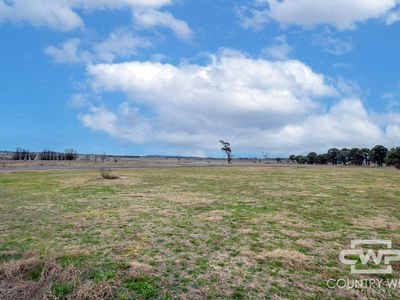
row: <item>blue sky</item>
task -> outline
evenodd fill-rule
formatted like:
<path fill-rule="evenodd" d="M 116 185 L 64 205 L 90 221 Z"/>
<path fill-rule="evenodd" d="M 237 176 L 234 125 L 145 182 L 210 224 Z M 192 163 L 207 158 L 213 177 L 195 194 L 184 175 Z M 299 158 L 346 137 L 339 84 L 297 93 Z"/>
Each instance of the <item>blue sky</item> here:
<path fill-rule="evenodd" d="M 249 1 L 205 0 L 0 0 L 0 99 L 2 115 L 0 119 L 0 148 L 11 150 L 19 146 L 39 151 L 47 146 L 59 151 L 72 147 L 83 153 L 195 155 L 220 155 L 218 142 L 220 138 L 230 141 L 236 154 L 260 156 L 262 150 L 276 156 L 326 150 L 332 147 L 370 147 L 376 144 L 400 145 L 400 39 L 400 0 L 342 0 L 317 2 L 309 0 L 253 0 Z"/>

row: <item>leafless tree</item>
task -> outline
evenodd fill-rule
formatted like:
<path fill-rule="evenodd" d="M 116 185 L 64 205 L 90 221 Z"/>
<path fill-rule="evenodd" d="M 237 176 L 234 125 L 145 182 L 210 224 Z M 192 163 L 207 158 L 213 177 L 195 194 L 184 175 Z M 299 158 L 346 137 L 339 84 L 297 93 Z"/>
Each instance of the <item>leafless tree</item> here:
<path fill-rule="evenodd" d="M 268 152 L 267 152 L 263 150 L 261 150 L 262 156 L 264 159 L 266 164 L 268 161 L 269 156 Z"/>
<path fill-rule="evenodd" d="M 104 163 L 107 158 L 107 155 L 104 153 L 100 155 L 100 158 L 103 163 Z"/>
<path fill-rule="evenodd" d="M 35 152 L 29 152 L 29 157 L 31 160 L 35 160 L 35 159 L 37 155 L 37 153 Z"/>

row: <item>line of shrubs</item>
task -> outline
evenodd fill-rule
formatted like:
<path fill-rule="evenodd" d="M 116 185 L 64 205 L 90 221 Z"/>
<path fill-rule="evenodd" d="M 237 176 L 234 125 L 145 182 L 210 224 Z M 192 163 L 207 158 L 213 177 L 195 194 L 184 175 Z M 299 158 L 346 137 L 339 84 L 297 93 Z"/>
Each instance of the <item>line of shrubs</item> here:
<path fill-rule="evenodd" d="M 307 155 L 290 155 L 289 159 L 292 163 L 305 164 L 327 164 L 329 163 L 335 165 L 351 165 L 360 166 L 365 165 L 370 166 L 371 164 L 379 166 L 387 165 L 388 166 L 394 166 L 400 170 L 400 147 L 389 149 L 381 145 L 377 145 L 371 149 L 367 148 L 352 148 L 350 149 L 344 148 L 340 150 L 336 148 L 329 149 L 327 153 L 322 154 L 318 154 L 315 152 L 311 152 Z"/>
<path fill-rule="evenodd" d="M 77 152 L 73 149 L 68 149 L 64 151 L 66 152 L 59 152 L 53 151 L 49 149 L 46 149 L 40 152 L 33 152 L 26 149 L 21 148 L 17 148 L 12 157 L 13 160 L 35 160 L 36 158 L 40 160 L 70 160 L 68 161 L 76 160 L 79 156 Z"/>

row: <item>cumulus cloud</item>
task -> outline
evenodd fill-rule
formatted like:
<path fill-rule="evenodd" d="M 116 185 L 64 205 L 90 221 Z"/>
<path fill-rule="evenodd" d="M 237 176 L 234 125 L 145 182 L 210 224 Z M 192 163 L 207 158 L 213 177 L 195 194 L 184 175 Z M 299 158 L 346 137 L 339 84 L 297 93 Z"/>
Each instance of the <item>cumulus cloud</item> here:
<path fill-rule="evenodd" d="M 280 153 L 300 152 L 312 149 L 323 151 L 330 147 L 369 146 L 380 143 L 391 146 L 400 131 L 400 115 L 394 114 L 390 119 L 385 115 L 368 112 L 360 99 L 354 96 L 347 98 L 341 98 L 340 87 L 332 87 L 323 75 L 315 72 L 302 62 L 295 60 L 270 61 L 266 59 L 251 58 L 239 52 L 225 50 L 212 56 L 209 63 L 204 65 L 182 64 L 177 66 L 155 62 L 140 62 L 136 61 L 117 64 L 100 64 L 88 66 L 88 73 L 92 89 L 99 94 L 109 92 L 119 92 L 128 97 L 129 101 L 121 103 L 117 109 L 111 109 L 105 105 L 92 106 L 89 110 L 80 114 L 79 118 L 86 127 L 96 131 L 102 131 L 116 138 L 134 143 L 158 144 L 188 152 L 196 150 L 206 153 L 215 149 L 215 143 L 221 138 L 233 141 L 236 150 L 253 151 L 264 147 Z M 323 103 L 325 98 L 335 99 L 335 104 L 329 107 Z"/>
<path fill-rule="evenodd" d="M 274 20 L 283 25 L 298 25 L 307 28 L 322 24 L 334 26 L 341 30 L 354 29 L 357 24 L 372 19 L 387 18 L 387 23 L 390 24 L 398 20 L 398 14 L 392 13 L 399 1 L 397 0 L 347 0 L 325 1 L 303 0 L 255 0 L 253 5 L 247 9 L 251 12 L 246 17 L 241 19 L 247 22 L 243 24 L 252 24 L 253 21 L 257 24 L 264 24 L 269 20 Z"/>
<path fill-rule="evenodd" d="M 202 124 L 186 122 L 181 124 L 182 128 L 170 129 L 171 123 L 159 119 L 150 119 L 141 115 L 138 109 L 127 103 L 121 104 L 116 112 L 111 112 L 105 106 L 91 107 L 90 112 L 80 114 L 79 118 L 84 125 L 94 131 L 104 132 L 120 140 L 136 143 L 155 143 L 187 152 L 200 151 L 204 153 L 215 150 L 216 142 L 221 136 L 233 142 L 236 150 L 253 152 L 257 149 L 267 148 L 271 151 L 279 153 L 305 153 L 312 149 L 316 151 L 324 151 L 332 147 L 371 147 L 377 144 L 384 144 L 390 146 L 396 146 L 400 138 L 400 123 L 386 125 L 383 130 L 374 122 L 359 99 L 345 99 L 340 101 L 324 114 L 313 113 L 295 122 L 291 122 L 273 129 L 267 126 L 253 126 L 237 120 L 228 124 L 233 127 L 204 130 L 197 130 Z M 192 116 L 196 113 L 192 112 Z"/>
<path fill-rule="evenodd" d="M 116 138 L 137 143 L 144 143 L 149 141 L 149 137 L 152 133 L 151 127 L 148 120 L 140 114 L 137 108 L 132 108 L 127 102 L 120 104 L 116 112 L 111 112 L 104 106 L 90 106 L 90 113 L 83 114 L 79 114 L 78 118 L 86 127 L 90 128 L 94 131 L 99 131 L 104 132 Z"/>
<path fill-rule="evenodd" d="M 309 67 L 298 61 L 284 61 L 272 62 L 260 59 L 254 60 L 235 52 L 223 51 L 222 53 L 212 57 L 212 62 L 206 66 L 185 64 L 178 66 L 153 62 L 130 62 L 119 64 L 100 64 L 88 67 L 88 72 L 94 89 L 100 89 L 110 91 L 120 91 L 127 94 L 135 101 L 147 104 L 155 105 L 158 109 L 168 111 L 174 106 L 178 110 L 187 110 L 207 115 L 214 114 L 221 122 L 229 118 L 233 118 L 237 115 L 250 114 L 254 118 L 248 122 L 256 122 L 255 116 L 259 122 L 277 124 L 286 117 L 295 118 L 314 106 L 310 99 L 332 95 L 336 92 L 333 88 L 325 83 L 322 75 L 314 73 Z M 214 120 L 208 125 L 215 126 Z"/>
<path fill-rule="evenodd" d="M 382 130 L 370 120 L 369 116 L 361 101 L 355 98 L 341 100 L 335 105 L 325 114 L 312 114 L 306 118 L 302 123 L 286 126 L 277 134 L 276 139 L 279 140 L 279 136 L 283 135 L 287 137 L 287 141 L 294 146 L 301 145 L 305 150 L 311 148 L 307 145 L 312 145 L 312 149 L 324 149 L 332 147 L 370 146 L 385 140 L 385 136 Z M 285 144 L 281 144 L 283 147 Z"/>
<path fill-rule="evenodd" d="M 175 35 L 179 38 L 183 40 L 190 40 L 193 34 L 188 24 L 184 21 L 176 18 L 169 13 L 151 9 L 144 10 L 134 10 L 134 15 L 135 23 L 141 27 L 148 28 L 158 27 L 160 26 L 168 28 L 173 31 Z"/>

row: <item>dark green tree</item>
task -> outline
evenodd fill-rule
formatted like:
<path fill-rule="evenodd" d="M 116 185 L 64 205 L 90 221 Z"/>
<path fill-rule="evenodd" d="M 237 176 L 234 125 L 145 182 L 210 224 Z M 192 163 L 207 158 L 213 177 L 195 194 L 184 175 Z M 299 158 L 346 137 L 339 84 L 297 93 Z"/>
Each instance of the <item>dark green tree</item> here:
<path fill-rule="evenodd" d="M 385 147 L 381 145 L 376 145 L 375 147 L 371 149 L 371 156 L 372 162 L 376 164 L 381 167 L 385 163 L 385 159 L 388 153 L 388 149 Z"/>
<path fill-rule="evenodd" d="M 328 158 L 327 154 L 318 154 L 315 160 L 316 165 L 317 164 L 324 165 L 328 164 Z"/>
<path fill-rule="evenodd" d="M 400 147 L 395 147 L 397 148 L 392 148 L 388 153 L 386 159 L 386 164 L 389 166 L 394 166 L 398 169 L 400 169 Z"/>
<path fill-rule="evenodd" d="M 310 164 L 314 164 L 316 160 L 317 156 L 317 153 L 313 152 L 310 152 L 307 156 L 307 163 Z"/>
<path fill-rule="evenodd" d="M 307 162 L 307 157 L 306 157 L 302 155 L 300 155 L 296 156 L 296 159 L 295 159 L 298 164 L 306 164 Z"/>
<path fill-rule="evenodd" d="M 337 165 L 338 161 L 338 156 L 340 152 L 340 150 L 336 148 L 330 148 L 327 153 L 327 157 L 328 161 L 334 165 Z"/>
<path fill-rule="evenodd" d="M 342 148 L 344 149 L 341 149 L 338 155 L 338 162 L 340 162 L 344 165 L 347 165 L 349 156 L 349 150 L 346 148 Z"/>
<path fill-rule="evenodd" d="M 363 165 L 364 161 L 364 154 L 362 150 L 358 148 L 353 148 L 349 150 L 349 161 L 350 161 L 352 165 L 361 166 Z"/>

